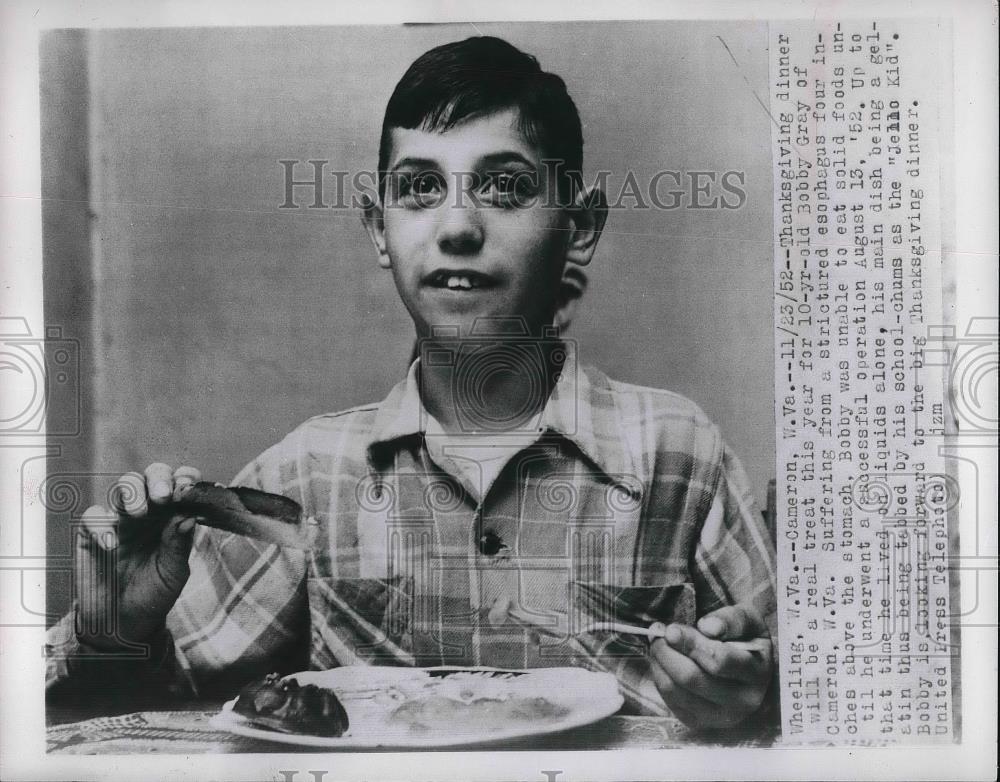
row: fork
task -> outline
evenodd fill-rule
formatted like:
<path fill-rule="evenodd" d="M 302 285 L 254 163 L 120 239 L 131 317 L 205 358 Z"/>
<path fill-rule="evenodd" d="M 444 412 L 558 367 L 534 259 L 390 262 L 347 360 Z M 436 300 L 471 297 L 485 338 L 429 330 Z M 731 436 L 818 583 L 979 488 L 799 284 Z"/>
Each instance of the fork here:
<path fill-rule="evenodd" d="M 598 632 L 612 632 L 632 634 L 647 637 L 651 639 L 664 637 L 664 632 L 645 627 L 610 621 L 593 621 L 572 632 L 569 631 L 568 621 L 560 621 L 558 627 L 551 627 L 540 625 L 533 621 L 531 616 L 525 612 L 514 607 L 510 607 L 506 615 L 513 619 L 516 623 L 534 631 L 560 637 L 587 634 Z"/>
<path fill-rule="evenodd" d="M 581 634 L 599 632 L 611 632 L 632 634 L 646 637 L 652 640 L 666 637 L 665 629 L 654 629 L 650 627 L 637 626 L 617 622 L 597 621 L 586 625 L 577 633 Z M 727 643 L 748 652 L 753 655 L 763 655 L 762 651 L 751 642 L 739 641 L 727 641 Z"/>
<path fill-rule="evenodd" d="M 600 621 L 596 621 L 588 624 L 577 631 L 577 634 L 586 634 L 598 632 L 609 632 L 624 633 L 648 637 L 652 639 L 665 637 L 665 631 L 648 627 L 636 626 L 618 622 Z"/>
<path fill-rule="evenodd" d="M 650 639 L 665 638 L 665 629 L 655 629 L 649 627 L 611 621 L 593 621 L 571 634 L 576 635 L 590 634 L 601 632 L 610 632 L 642 636 Z M 513 607 L 508 613 L 517 623 L 539 632 L 544 632 L 564 638 L 568 633 L 560 635 L 559 631 L 551 628 L 540 627 L 530 622 L 529 618 Z M 751 642 L 737 641 L 728 641 L 733 645 L 755 655 L 761 655 L 762 651 Z"/>

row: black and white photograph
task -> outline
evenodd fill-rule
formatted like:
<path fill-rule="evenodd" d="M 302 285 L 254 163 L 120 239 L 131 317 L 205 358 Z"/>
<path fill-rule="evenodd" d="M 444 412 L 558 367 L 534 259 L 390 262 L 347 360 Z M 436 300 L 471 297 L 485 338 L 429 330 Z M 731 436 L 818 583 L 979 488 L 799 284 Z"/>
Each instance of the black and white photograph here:
<path fill-rule="evenodd" d="M 186 10 L 36 24 L 32 89 L 5 88 L 9 107 L 31 102 L 37 150 L 15 167 L 4 146 L 7 257 L 31 234 L 27 281 L 6 286 L 2 316 L 3 613 L 4 683 L 27 665 L 38 730 L 18 727 L 25 758 L 12 762 L 10 699 L 3 710 L 4 750 L 15 778 L 409 779 L 920 778 L 981 778 L 995 744 L 996 550 L 997 317 L 989 298 L 966 298 L 996 287 L 996 245 L 970 246 L 996 212 L 965 210 L 963 118 L 995 110 L 996 56 L 981 62 L 993 84 L 966 101 L 954 73 L 969 66 L 957 33 L 996 10 L 969 2 L 947 13 L 739 14 L 549 19 L 475 13 L 256 15 Z M 866 753 L 905 753 L 904 765 L 865 766 Z M 996 204 L 996 146 L 983 161 Z M 848 765 L 806 759 L 803 749 L 834 754 Z"/>

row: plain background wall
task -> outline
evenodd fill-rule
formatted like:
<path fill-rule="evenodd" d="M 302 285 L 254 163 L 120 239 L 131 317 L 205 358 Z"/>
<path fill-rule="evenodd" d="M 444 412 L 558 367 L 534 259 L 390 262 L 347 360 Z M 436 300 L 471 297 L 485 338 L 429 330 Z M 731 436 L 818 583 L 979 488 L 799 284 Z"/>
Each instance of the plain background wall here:
<path fill-rule="evenodd" d="M 629 169 L 644 184 L 659 170 L 744 171 L 747 200 L 742 209 L 615 209 L 590 269 L 590 287 L 569 335 L 580 343 L 581 358 L 621 380 L 672 389 L 693 399 L 717 422 L 748 470 L 761 503 L 774 467 L 772 352 L 771 177 L 768 116 L 753 94 L 767 95 L 766 30 L 762 24 L 645 23 L 495 24 L 386 27 L 53 31 L 41 41 L 47 319 L 81 342 L 85 422 L 80 437 L 63 443 L 49 470 L 100 474 L 89 494 L 99 500 L 111 476 L 156 461 L 195 464 L 210 479 L 226 481 L 248 461 L 309 416 L 379 399 L 403 376 L 413 339 L 411 325 L 353 210 L 306 210 L 310 194 L 299 190 L 300 210 L 279 210 L 285 191 L 280 159 L 324 159 L 329 169 L 373 170 L 384 104 L 409 62 L 431 46 L 481 33 L 506 38 L 564 77 L 584 121 L 586 171 L 608 170 L 612 199 Z M 49 553 L 68 553 L 70 512 L 49 514 Z M 58 615 L 66 606 L 68 579 L 50 576 L 49 613 Z"/>

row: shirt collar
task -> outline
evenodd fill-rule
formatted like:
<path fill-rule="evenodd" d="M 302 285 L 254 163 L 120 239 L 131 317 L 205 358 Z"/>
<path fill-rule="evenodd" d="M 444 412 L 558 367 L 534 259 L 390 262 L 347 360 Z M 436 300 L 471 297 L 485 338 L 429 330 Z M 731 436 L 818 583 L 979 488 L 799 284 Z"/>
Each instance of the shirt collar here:
<path fill-rule="evenodd" d="M 630 486 L 635 482 L 633 461 L 627 445 L 628 441 L 619 420 L 608 378 L 595 369 L 580 366 L 568 342 L 568 356 L 559 379 L 535 425 L 540 433 L 554 433 L 571 442 L 612 481 Z M 396 385 L 379 407 L 372 429 L 368 450 L 369 463 L 376 470 L 388 463 L 393 453 L 406 441 L 425 436 L 430 415 L 422 405 L 419 389 L 419 357 L 410 366 L 405 379 Z"/>

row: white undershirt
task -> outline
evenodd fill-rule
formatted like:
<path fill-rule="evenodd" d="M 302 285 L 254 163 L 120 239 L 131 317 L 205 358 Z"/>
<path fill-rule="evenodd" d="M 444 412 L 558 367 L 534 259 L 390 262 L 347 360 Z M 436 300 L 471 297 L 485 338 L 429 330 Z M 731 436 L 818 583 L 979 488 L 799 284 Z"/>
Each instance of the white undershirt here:
<path fill-rule="evenodd" d="M 474 489 L 478 500 L 482 501 L 483 497 L 509 460 L 523 449 L 533 444 L 538 438 L 538 433 L 532 432 L 501 433 L 477 432 L 447 433 L 433 416 L 429 416 L 425 433 L 428 452 L 433 460 L 441 466 L 454 468 Z"/>

